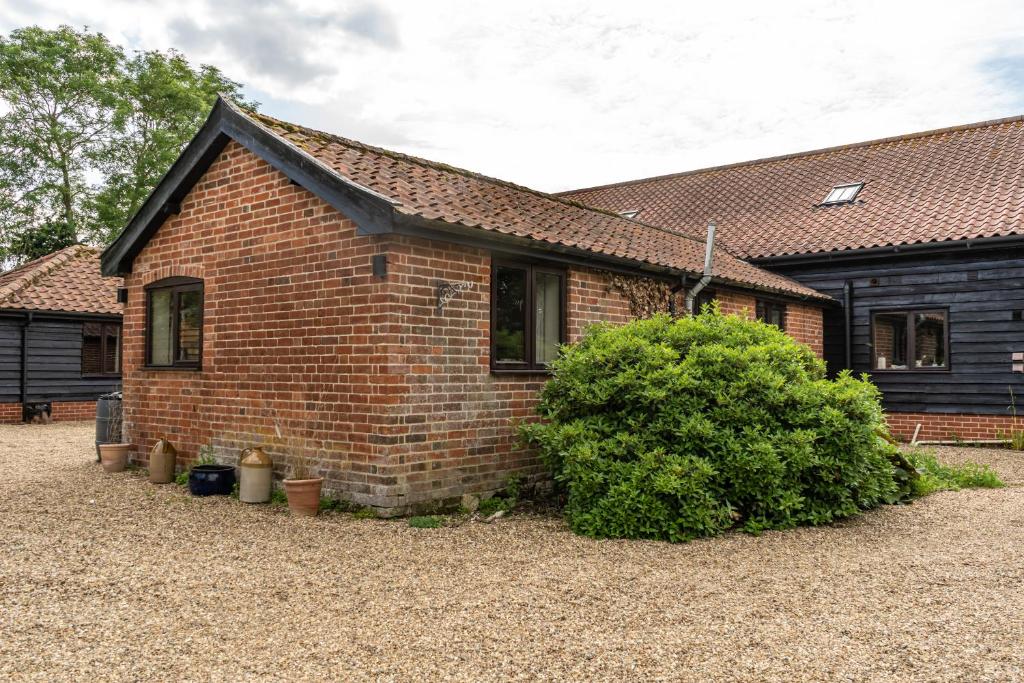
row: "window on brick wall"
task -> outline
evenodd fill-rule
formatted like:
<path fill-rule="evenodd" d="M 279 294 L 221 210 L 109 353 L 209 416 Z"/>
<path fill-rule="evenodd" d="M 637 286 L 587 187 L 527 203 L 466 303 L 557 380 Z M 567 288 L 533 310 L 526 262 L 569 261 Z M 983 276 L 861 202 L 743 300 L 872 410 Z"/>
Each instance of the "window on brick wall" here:
<path fill-rule="evenodd" d="M 872 368 L 877 371 L 900 371 L 945 370 L 949 368 L 948 349 L 949 335 L 947 310 L 902 310 L 873 312 L 871 318 Z"/>
<path fill-rule="evenodd" d="M 757 319 L 776 326 L 781 330 L 785 330 L 786 314 L 786 304 L 770 301 L 758 300 L 756 303 L 756 317 Z"/>
<path fill-rule="evenodd" d="M 85 322 L 82 329 L 81 375 L 86 376 L 116 376 L 121 374 L 121 327 L 120 323 L 100 322 Z"/>
<path fill-rule="evenodd" d="M 565 341 L 565 271 L 524 263 L 495 260 L 492 267 L 491 288 L 491 368 L 496 371 L 542 371 L 556 358 L 559 346 Z"/>
<path fill-rule="evenodd" d="M 175 277 L 156 282 L 146 287 L 147 316 L 146 325 L 146 364 L 150 367 L 189 368 L 197 369 L 201 366 L 203 307 L 204 294 L 202 281 L 191 278 Z"/>

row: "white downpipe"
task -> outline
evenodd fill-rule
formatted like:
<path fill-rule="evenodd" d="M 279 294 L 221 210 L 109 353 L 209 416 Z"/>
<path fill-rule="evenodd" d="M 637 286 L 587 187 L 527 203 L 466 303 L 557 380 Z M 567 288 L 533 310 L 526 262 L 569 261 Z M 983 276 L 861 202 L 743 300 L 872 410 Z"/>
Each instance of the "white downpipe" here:
<path fill-rule="evenodd" d="M 690 289 L 685 298 L 685 307 L 687 315 L 693 315 L 694 311 L 694 304 L 699 293 L 711 282 L 713 266 L 713 256 L 715 232 L 716 227 L 713 220 L 708 222 L 705 259 L 703 275 L 697 283 Z"/>

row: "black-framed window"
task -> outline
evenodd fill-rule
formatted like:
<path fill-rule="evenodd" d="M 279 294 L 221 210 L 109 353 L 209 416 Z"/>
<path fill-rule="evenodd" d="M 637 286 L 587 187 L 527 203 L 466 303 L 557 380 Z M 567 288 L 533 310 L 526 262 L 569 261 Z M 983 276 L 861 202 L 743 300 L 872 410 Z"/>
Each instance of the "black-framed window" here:
<path fill-rule="evenodd" d="M 522 262 L 495 260 L 492 265 L 491 286 L 491 368 L 495 371 L 543 371 L 556 358 L 560 344 L 565 343 L 566 277 L 563 270 Z"/>
<path fill-rule="evenodd" d="M 200 368 L 202 358 L 202 330 L 204 293 L 202 280 L 191 278 L 177 277 L 158 281 L 146 287 L 147 318 L 146 323 L 146 365 L 150 367 L 185 368 Z"/>
<path fill-rule="evenodd" d="M 81 372 L 82 376 L 119 376 L 121 372 L 121 324 L 110 322 L 84 322 L 82 328 Z"/>
<path fill-rule="evenodd" d="M 948 311 L 941 309 L 922 310 L 897 310 L 875 311 L 871 315 L 872 369 L 878 371 L 932 371 L 949 369 L 949 336 Z"/>
<path fill-rule="evenodd" d="M 786 305 L 778 302 L 761 300 L 757 300 L 756 305 L 756 317 L 757 319 L 776 326 L 781 330 L 785 331 L 786 315 Z"/>

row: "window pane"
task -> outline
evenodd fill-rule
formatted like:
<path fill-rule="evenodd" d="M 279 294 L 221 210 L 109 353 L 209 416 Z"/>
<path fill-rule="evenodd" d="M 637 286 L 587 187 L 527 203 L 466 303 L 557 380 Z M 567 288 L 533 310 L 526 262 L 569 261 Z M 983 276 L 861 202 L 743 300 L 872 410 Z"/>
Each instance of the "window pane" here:
<path fill-rule="evenodd" d="M 103 364 L 104 372 L 110 374 L 120 374 L 120 333 L 121 329 L 119 325 L 107 324 L 104 328 L 105 339 Z"/>
<path fill-rule="evenodd" d="M 81 370 L 82 374 L 100 374 L 102 371 L 101 361 L 102 345 L 102 323 L 83 323 L 82 354 Z"/>
<path fill-rule="evenodd" d="M 535 298 L 536 312 L 534 336 L 535 340 L 535 363 L 540 364 L 548 364 L 557 357 L 561 336 L 561 276 L 552 273 L 538 272 L 535 279 Z"/>
<path fill-rule="evenodd" d="M 942 368 L 946 366 L 946 315 L 941 312 L 930 312 L 914 314 L 915 336 L 915 350 L 914 365 L 918 368 Z"/>
<path fill-rule="evenodd" d="M 150 330 L 150 364 L 160 366 L 171 365 L 172 357 L 171 328 L 171 292 L 167 290 L 155 290 L 150 293 L 150 310 L 149 314 Z"/>
<path fill-rule="evenodd" d="M 198 362 L 200 355 L 200 343 L 202 304 L 202 294 L 197 291 L 187 291 L 178 293 L 179 300 L 178 309 L 178 333 L 179 341 L 177 362 Z"/>
<path fill-rule="evenodd" d="M 889 313 L 887 314 L 876 314 L 874 318 L 873 339 L 875 359 L 874 367 L 879 370 L 890 369 L 907 369 L 906 349 L 907 341 L 907 315 L 903 313 Z"/>
<path fill-rule="evenodd" d="M 496 267 L 495 272 L 495 314 L 494 331 L 495 363 L 509 362 L 522 363 L 527 361 L 526 350 L 526 314 L 527 270 L 505 267 Z"/>

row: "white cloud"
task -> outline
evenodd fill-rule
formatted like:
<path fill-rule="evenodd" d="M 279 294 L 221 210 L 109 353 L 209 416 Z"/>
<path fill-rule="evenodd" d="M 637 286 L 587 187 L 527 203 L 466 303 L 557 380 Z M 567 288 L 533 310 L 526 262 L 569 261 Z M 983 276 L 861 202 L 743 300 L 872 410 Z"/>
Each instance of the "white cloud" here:
<path fill-rule="evenodd" d="M 675 171 L 1014 114 L 1024 105 L 1023 48 L 1017 47 L 1024 24 L 1024 5 L 1000 0 L 968 3 L 904 2 L 671 3 L 571 2 L 552 3 L 380 2 L 327 3 L 295 0 L 291 4 L 201 0 L 143 4 L 121 0 L 69 4 L 51 0 L 20 0 L 0 7 L 0 30 L 28 23 L 89 25 L 132 48 L 181 47 L 193 60 L 217 63 L 230 76 L 245 83 L 269 113 L 351 137 L 454 164 L 549 191 Z"/>

